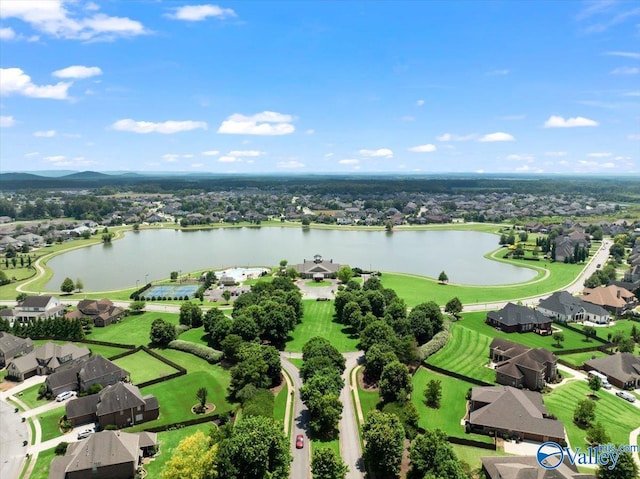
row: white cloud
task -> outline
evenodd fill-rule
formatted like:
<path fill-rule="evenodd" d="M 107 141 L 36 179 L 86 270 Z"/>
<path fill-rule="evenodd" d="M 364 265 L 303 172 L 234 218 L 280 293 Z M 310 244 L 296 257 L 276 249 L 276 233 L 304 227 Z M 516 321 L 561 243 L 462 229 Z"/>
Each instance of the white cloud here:
<path fill-rule="evenodd" d="M 416 106 L 420 107 L 424 106 L 425 102 L 425 100 L 421 99 L 419 99 L 418 101 L 417 99 Z"/>
<path fill-rule="evenodd" d="M 305 132 L 306 135 L 311 135 L 315 134 L 315 130 L 313 129 L 307 129 Z"/>
<path fill-rule="evenodd" d="M 476 134 L 460 135 L 453 134 L 449 133 L 445 133 L 435 138 L 437 141 L 444 142 L 456 141 L 461 142 L 474 140 L 477 136 Z"/>
<path fill-rule="evenodd" d="M 355 165 L 359 164 L 359 160 L 357 159 L 342 159 L 338 161 L 339 164 L 344 165 Z"/>
<path fill-rule="evenodd" d="M 615 51 L 608 51 L 610 52 L 605 52 L 605 55 L 616 56 L 640 60 L 640 53 L 633 52 Z"/>
<path fill-rule="evenodd" d="M 220 152 L 217 150 L 208 150 L 202 152 L 201 155 L 206 156 L 215 156 L 219 155 Z"/>
<path fill-rule="evenodd" d="M 594 153 L 589 153 L 588 152 L 587 157 L 596 158 L 604 158 L 612 156 L 612 153 L 610 152 L 592 152 Z"/>
<path fill-rule="evenodd" d="M 193 168 L 200 168 L 204 166 L 204 164 L 202 163 L 192 163 L 190 166 Z"/>
<path fill-rule="evenodd" d="M 236 17 L 236 13 L 231 8 L 222 8 L 216 5 L 209 5 L 189 5 L 176 8 L 173 14 L 166 15 L 170 18 L 187 21 L 201 21 L 210 17 L 222 19 L 229 17 Z"/>
<path fill-rule="evenodd" d="M 291 134 L 296 130 L 292 123 L 294 119 L 293 116 L 269 111 L 265 111 L 251 116 L 247 116 L 240 114 L 233 114 L 223 121 L 218 130 L 219 134 L 235 134 L 258 135 L 271 136 Z"/>
<path fill-rule="evenodd" d="M 111 125 L 112 129 L 120 131 L 127 131 L 142 134 L 155 133 L 168 134 L 199 129 L 207 130 L 207 122 L 195 121 L 169 121 L 154 123 L 155 122 L 135 121 L 131 119 L 123 119 L 117 121 Z"/>
<path fill-rule="evenodd" d="M 19 68 L 0 68 L 0 94 L 5 95 L 10 95 L 15 94 L 33 98 L 68 99 L 68 90 L 72 83 L 70 82 L 60 82 L 54 85 L 36 85 L 32 82 L 31 77 Z"/>
<path fill-rule="evenodd" d="M 359 150 L 359 154 L 365 157 L 374 157 L 393 158 L 393 151 L 387 148 L 380 148 L 382 149 L 371 150 L 367 149 L 363 149 Z"/>
<path fill-rule="evenodd" d="M 515 141 L 515 138 L 510 134 L 503 132 L 494 132 L 496 133 L 487 134 L 481 137 L 478 141 L 481 142 L 500 142 Z"/>
<path fill-rule="evenodd" d="M 257 150 L 235 150 L 230 152 L 229 151 L 228 156 L 239 157 L 256 157 L 260 156 L 264 154 L 265 153 Z"/>
<path fill-rule="evenodd" d="M 175 154 L 166 154 L 162 155 L 163 160 L 170 163 L 177 162 L 180 156 L 181 155 Z"/>
<path fill-rule="evenodd" d="M 627 137 L 628 140 L 633 140 L 631 141 L 640 140 L 640 134 L 629 134 Z"/>
<path fill-rule="evenodd" d="M 79 65 L 76 65 L 61 69 L 53 72 L 52 75 L 59 78 L 63 78 L 80 79 L 89 78 L 95 76 L 102 75 L 102 70 L 98 67 L 90 67 Z"/>
<path fill-rule="evenodd" d="M 619 67 L 611 71 L 610 73 L 614 75 L 635 75 L 639 73 L 640 73 L 640 68 L 634 67 L 622 66 L 624 67 Z"/>
<path fill-rule="evenodd" d="M 46 162 L 50 163 L 54 166 L 59 167 L 85 167 L 97 164 L 97 162 L 86 158 L 81 156 L 79 157 L 68 158 L 62 155 L 55 155 L 53 156 L 48 156 L 43 158 Z"/>
<path fill-rule="evenodd" d="M 296 160 L 291 160 L 287 161 L 281 161 L 276 164 L 276 167 L 282 169 L 297 169 L 305 167 L 305 164 L 302 163 Z"/>
<path fill-rule="evenodd" d="M 11 28 L 7 27 L 7 28 L 2 27 L 4 28 L 0 28 L 0 40 L 10 40 L 15 38 L 16 36 L 15 31 Z"/>
<path fill-rule="evenodd" d="M 129 37 L 148 33 L 144 26 L 139 22 L 125 17 L 115 17 L 96 12 L 95 9 L 82 9 L 82 5 L 70 0 L 13 0 L 4 2 L 0 11 L 0 18 L 17 18 L 27 23 L 34 29 L 44 34 L 60 38 L 86 40 L 109 40 L 118 37 Z M 91 12 L 87 17 L 87 11 Z"/>
<path fill-rule="evenodd" d="M 0 127 L 3 128 L 10 127 L 15 125 L 15 120 L 13 116 L 0 116 Z"/>
<path fill-rule="evenodd" d="M 498 69 L 500 70 L 496 70 L 490 71 L 485 73 L 485 75 L 490 76 L 504 76 L 509 74 L 511 72 L 507 69 Z"/>
<path fill-rule="evenodd" d="M 411 146 L 408 150 L 412 152 L 416 152 L 423 153 L 433 152 L 437 150 L 436 146 L 432 144 L 423 144 L 425 145 L 420 145 L 412 147 Z"/>
<path fill-rule="evenodd" d="M 37 131 L 33 133 L 33 136 L 38 137 L 48 138 L 55 137 L 57 133 L 56 132 L 55 130 L 48 130 L 44 131 Z"/>
<path fill-rule="evenodd" d="M 522 162 L 529 163 L 533 162 L 535 158 L 533 155 L 525 153 L 526 154 L 513 154 L 507 155 L 505 159 L 509 161 L 520 161 Z"/>
<path fill-rule="evenodd" d="M 564 157 L 568 155 L 568 152 L 564 151 L 548 151 L 550 152 L 545 152 L 546 157 L 547 156 L 554 157 Z"/>
<path fill-rule="evenodd" d="M 544 128 L 559 128 L 582 127 L 588 127 L 597 126 L 600 124 L 596 121 L 583 117 L 573 117 L 565 119 L 564 117 L 560 116 L 552 115 L 544 124 Z"/>
<path fill-rule="evenodd" d="M 334 156 L 336 154 L 332 152 L 327 152 L 329 153 L 325 153 L 324 156 L 326 158 L 330 158 Z"/>
<path fill-rule="evenodd" d="M 39 156 L 41 154 L 38 152 L 31 152 L 24 155 L 25 158 L 31 158 Z"/>
<path fill-rule="evenodd" d="M 241 161 L 241 160 L 235 157 L 229 156 L 223 156 L 219 158 L 218 161 L 224 163 L 231 163 Z"/>

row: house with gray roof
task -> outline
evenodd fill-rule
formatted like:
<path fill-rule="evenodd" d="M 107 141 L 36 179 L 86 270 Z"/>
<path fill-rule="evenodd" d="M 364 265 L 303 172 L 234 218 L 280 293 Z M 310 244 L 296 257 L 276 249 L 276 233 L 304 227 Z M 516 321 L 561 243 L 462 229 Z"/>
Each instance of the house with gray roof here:
<path fill-rule="evenodd" d="M 553 382 L 557 376 L 557 359 L 555 355 L 544 348 L 529 348 L 513 342 L 499 338 L 494 338 L 490 345 L 490 356 L 495 365 L 496 383 L 519 388 L 526 388 L 532 390 L 541 390 L 547 382 Z"/>
<path fill-rule="evenodd" d="M 100 300 L 94 300 L 86 299 L 79 301 L 76 310 L 66 314 L 65 317 L 71 320 L 85 318 L 91 319 L 95 327 L 104 327 L 120 320 L 126 311 L 119 306 L 115 306 L 111 300 L 105 298 Z"/>
<path fill-rule="evenodd" d="M 35 321 L 39 319 L 44 320 L 46 319 L 60 317 L 64 315 L 65 307 L 55 296 L 49 295 L 43 295 L 39 296 L 29 296 L 22 302 L 12 310 L 12 316 L 8 318 L 11 324 L 14 320 L 22 323 L 26 323 L 30 321 Z"/>
<path fill-rule="evenodd" d="M 99 355 L 87 356 L 66 364 L 60 368 L 54 373 L 48 376 L 45 381 L 47 388 L 54 396 L 64 391 L 75 391 L 86 392 L 93 384 L 100 384 L 102 388 L 124 380 L 129 376 L 129 372 L 119 367 L 115 364 Z"/>
<path fill-rule="evenodd" d="M 487 479 L 596 479 L 595 474 L 580 473 L 575 465 L 571 465 L 567 459 L 555 469 L 546 469 L 541 467 L 536 456 L 496 456 L 492 457 L 481 457 L 482 469 Z"/>
<path fill-rule="evenodd" d="M 88 348 L 77 346 L 71 343 L 66 343 L 61 345 L 48 342 L 34 349 L 25 355 L 13 359 L 7 366 L 7 377 L 20 381 L 22 381 L 36 375 L 48 375 L 53 373 L 63 365 L 77 359 L 89 356 L 90 352 Z"/>
<path fill-rule="evenodd" d="M 625 389 L 640 388 L 640 357 L 635 356 L 631 353 L 624 352 L 585 361 L 584 366 L 587 371 L 595 370 L 607 376 L 609 383 L 620 388 Z"/>
<path fill-rule="evenodd" d="M 29 338 L 20 338 L 12 335 L 6 332 L 0 332 L 0 368 L 4 367 L 9 362 L 14 358 L 28 353 L 33 350 L 33 341 Z"/>
<path fill-rule="evenodd" d="M 595 304 L 590 303 L 572 295 L 566 291 L 559 291 L 540 301 L 537 310 L 544 315 L 555 320 L 562 323 L 588 321 L 599 324 L 608 324 L 611 318 L 609 312 L 603 308 Z"/>
<path fill-rule="evenodd" d="M 328 261 L 324 260 L 321 255 L 317 254 L 313 256 L 313 260 L 305 260 L 300 264 L 296 264 L 295 268 L 301 278 L 313 279 L 317 281 L 321 281 L 328 278 L 335 278 L 339 269 L 340 269 L 342 265 L 337 263 L 334 263 L 332 259 Z"/>
<path fill-rule="evenodd" d="M 486 318 L 486 323 L 508 333 L 516 332 L 521 333 L 532 331 L 542 335 L 547 335 L 551 334 L 551 328 L 552 320 L 546 317 L 537 311 L 524 306 L 517 305 L 513 303 L 509 303 L 501 310 L 489 312 Z"/>
<path fill-rule="evenodd" d="M 565 439 L 565 431 L 563 423 L 549 417 L 543 403 L 541 394 L 537 392 L 519 389 L 507 386 L 476 387 L 472 389 L 466 426 L 468 431 L 473 432 L 540 442 L 553 441 L 563 445 Z"/>
<path fill-rule="evenodd" d="M 66 415 L 73 427 L 83 424 L 97 422 L 102 429 L 111 424 L 121 428 L 157 419 L 159 415 L 159 405 L 156 397 L 152 395 L 143 396 L 138 388 L 129 383 L 119 382 L 105 388 L 96 394 L 77 398 L 70 401 L 66 404 Z"/>
<path fill-rule="evenodd" d="M 155 449 L 157 442 L 157 437 L 155 433 L 144 432 L 136 433 L 127 433 L 119 431 L 100 431 L 81 441 L 69 443 L 65 456 L 55 457 L 51 463 L 48 478 L 53 479 L 78 479 L 90 477 L 94 478 L 127 479 L 136 477 L 139 468 L 142 464 L 143 457 L 150 455 Z"/>

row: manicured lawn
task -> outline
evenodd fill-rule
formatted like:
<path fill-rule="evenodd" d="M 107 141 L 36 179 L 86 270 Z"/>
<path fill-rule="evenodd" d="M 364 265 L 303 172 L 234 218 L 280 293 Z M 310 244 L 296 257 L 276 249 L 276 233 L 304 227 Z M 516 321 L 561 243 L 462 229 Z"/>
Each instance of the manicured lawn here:
<path fill-rule="evenodd" d="M 491 456 L 509 456 L 512 454 L 508 454 L 502 451 L 494 451 L 470 446 L 466 446 L 455 444 L 451 444 L 458 458 L 470 465 L 472 470 L 482 467 L 480 457 Z"/>
<path fill-rule="evenodd" d="M 141 350 L 131 355 L 125 356 L 112 362 L 130 373 L 131 382 L 135 385 L 157 378 L 167 376 L 176 372 L 177 370 L 165 364 L 144 351 Z"/>
<path fill-rule="evenodd" d="M 59 429 L 58 424 L 58 420 L 65 415 L 65 407 L 61 405 L 61 407 L 48 411 L 38 415 L 38 419 L 42 429 L 42 442 L 58 437 L 62 434 Z"/>
<path fill-rule="evenodd" d="M 280 390 L 274 399 L 274 412 L 273 417 L 282 423 L 284 428 L 284 422 L 286 411 L 286 405 L 288 393 L 288 390 L 285 384 Z M 287 426 L 286 430 L 288 435 L 289 429 Z"/>
<path fill-rule="evenodd" d="M 157 438 L 160 447 L 158 456 L 148 464 L 144 466 L 148 473 L 147 477 L 154 478 L 159 478 L 162 470 L 167 461 L 172 457 L 175 449 L 183 439 L 196 433 L 201 430 L 206 436 L 214 425 L 206 423 L 158 433 Z"/>
<path fill-rule="evenodd" d="M 563 422 L 572 448 L 579 447 L 584 451 L 587 445 L 584 438 L 586 431 L 578 427 L 573 421 L 573 415 L 577 402 L 592 393 L 586 381 L 575 380 L 555 389 L 544 397 L 544 402 L 548 410 Z M 638 426 L 640 415 L 637 408 L 626 401 L 606 391 L 599 391 L 595 413 L 596 417 L 596 422 L 600 421 L 603 425 L 612 442 L 618 444 L 628 444 L 629 432 Z"/>
<path fill-rule="evenodd" d="M 593 358 L 598 358 L 607 356 L 608 355 L 600 351 L 595 351 L 591 352 L 577 353 L 566 355 L 558 356 L 558 358 L 564 360 L 577 367 L 582 367 L 584 362 Z"/>
<path fill-rule="evenodd" d="M 473 384 L 429 371 L 422 366 L 413 377 L 413 391 L 411 399 L 419 412 L 419 425 L 426 429 L 440 429 L 450 436 L 461 437 L 491 443 L 492 439 L 487 436 L 476 434 L 466 434 L 461 423 L 466 413 L 466 396 L 468 389 L 474 387 Z M 425 406 L 423 393 L 428 382 L 433 379 L 440 380 L 442 385 L 442 392 L 441 407 L 436 409 Z"/>
<path fill-rule="evenodd" d="M 363 419 L 366 421 L 367 416 L 372 410 L 376 409 L 378 404 L 381 400 L 379 396 L 379 392 L 377 390 L 373 391 L 364 391 L 358 384 L 358 393 L 363 415 Z"/>
<path fill-rule="evenodd" d="M 4 380 L 4 379 L 7 375 L 7 372 L 6 368 L 0 371 L 0 382 Z"/>
<path fill-rule="evenodd" d="M 29 479 L 48 479 L 49 473 L 50 465 L 52 461 L 56 456 L 54 452 L 55 447 L 47 450 L 39 452 L 36 463 L 32 472 Z"/>
<path fill-rule="evenodd" d="M 50 402 L 45 399 L 37 399 L 39 389 L 43 383 L 34 385 L 18 393 L 17 392 L 17 397 L 23 402 L 31 409 L 33 409 L 47 404 Z"/>
<path fill-rule="evenodd" d="M 468 318 L 452 324 L 451 329 L 451 337 L 445 347 L 427 359 L 427 363 L 461 374 L 491 383 L 495 381 L 495 371 L 487 367 L 489 360 L 489 345 L 492 338 L 475 330 L 465 327 L 470 322 Z"/>
<path fill-rule="evenodd" d="M 332 449 L 340 458 L 340 446 L 339 439 L 328 441 L 314 439 L 311 443 L 310 447 L 312 447 L 312 451 L 316 449 L 327 448 Z"/>
<path fill-rule="evenodd" d="M 128 316 L 118 323 L 102 328 L 93 328 L 92 333 L 88 335 L 87 339 L 126 344 L 141 345 L 148 345 L 151 324 L 155 319 L 160 318 L 170 322 L 174 324 L 178 324 L 178 314 L 151 312 L 147 312 L 139 315 Z"/>
<path fill-rule="evenodd" d="M 209 346 L 208 341 L 209 338 L 207 333 L 205 333 L 203 326 L 198 328 L 193 328 L 182 333 L 179 337 L 180 340 L 182 340 L 191 342 L 207 346 Z"/>
<path fill-rule="evenodd" d="M 328 281 L 318 281 L 320 282 L 312 281 L 307 281 L 306 283 L 305 281 L 305 286 L 310 287 L 327 287 L 332 285 L 332 282 Z"/>
<path fill-rule="evenodd" d="M 301 352 L 304 344 L 313 337 L 320 336 L 330 340 L 333 345 L 341 352 L 348 352 L 358 350 L 356 346 L 359 340 L 357 337 L 350 337 L 352 330 L 348 327 L 333 321 L 334 311 L 334 301 L 326 301 L 304 300 L 304 315 L 301 323 L 297 325 L 295 329 L 290 335 L 291 339 L 286 346 L 286 351 Z"/>
<path fill-rule="evenodd" d="M 616 332 L 621 331 L 623 332 L 625 339 L 630 337 L 630 332 L 635 324 L 637 330 L 640 330 L 640 323 L 626 319 L 616 321 L 608 326 L 601 326 L 595 327 L 598 337 L 602 339 L 607 340 L 608 338 L 608 334 L 614 335 Z M 583 329 L 584 326 L 581 324 L 571 324 L 579 329 Z"/>
<path fill-rule="evenodd" d="M 292 363 L 294 365 L 299 369 L 301 369 L 303 365 L 303 359 L 299 358 L 289 358 L 288 361 Z"/>

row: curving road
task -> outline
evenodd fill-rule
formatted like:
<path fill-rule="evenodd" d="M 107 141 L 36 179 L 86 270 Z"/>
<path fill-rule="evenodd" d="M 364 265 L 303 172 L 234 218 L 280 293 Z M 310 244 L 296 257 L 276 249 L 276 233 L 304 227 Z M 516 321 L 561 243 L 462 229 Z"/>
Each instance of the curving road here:
<path fill-rule="evenodd" d="M 363 353 L 360 351 L 356 352 L 343 354 L 346 360 L 346 367 L 343 376 L 345 383 L 340 395 L 340 399 L 343 405 L 343 412 L 339 424 L 340 452 L 343 460 L 349 469 L 345 479 L 364 479 L 365 474 L 362 457 L 362 451 L 359 434 L 358 423 L 358 418 L 352 398 L 352 389 L 357 388 L 357 384 L 352 384 L 351 377 L 351 371 L 363 360 Z"/>

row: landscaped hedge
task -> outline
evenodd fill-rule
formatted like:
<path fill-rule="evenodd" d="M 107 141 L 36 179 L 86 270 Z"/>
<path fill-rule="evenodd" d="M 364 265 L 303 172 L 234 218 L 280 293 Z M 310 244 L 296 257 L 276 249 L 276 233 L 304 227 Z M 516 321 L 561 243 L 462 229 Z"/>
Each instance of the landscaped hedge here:
<path fill-rule="evenodd" d="M 152 285 L 151 283 L 147 283 L 146 285 L 135 291 L 130 295 L 130 299 L 135 300 L 144 300 L 146 299 L 142 296 L 141 296 L 143 292 L 150 288 Z"/>
<path fill-rule="evenodd" d="M 445 346 L 450 338 L 450 334 L 448 330 L 443 330 L 434 335 L 431 340 L 419 347 L 419 352 L 420 360 L 424 361 L 427 358 L 432 355 Z"/>
<path fill-rule="evenodd" d="M 219 426 L 220 422 L 220 414 L 214 414 L 200 417 L 184 421 L 158 426 L 143 429 L 144 431 L 157 433 L 169 430 L 177 429 L 193 425 L 201 424 L 205 423 L 212 422 Z"/>
<path fill-rule="evenodd" d="M 574 354 L 588 352 L 599 351 L 611 355 L 610 349 L 616 345 L 609 343 L 604 345 L 573 349 L 565 350 L 559 350 L 554 352 L 555 355 L 558 356 Z"/>
<path fill-rule="evenodd" d="M 168 345 L 169 348 L 189 353 L 197 356 L 212 364 L 219 362 L 223 356 L 222 352 L 206 346 L 182 340 L 173 340 Z"/>
<path fill-rule="evenodd" d="M 558 322 L 562 327 L 577 333 L 580 334 L 584 335 L 584 331 L 583 330 L 570 325 L 571 324 L 560 322 Z M 596 336 L 593 339 L 603 344 L 609 344 L 607 340 Z"/>
<path fill-rule="evenodd" d="M 191 326 L 182 324 L 175 325 L 176 335 L 179 336 L 183 333 L 191 329 Z"/>

